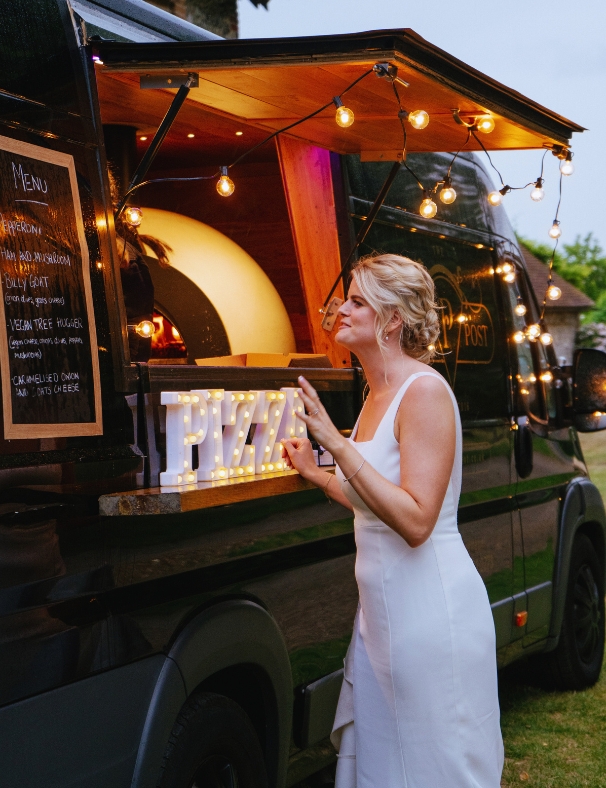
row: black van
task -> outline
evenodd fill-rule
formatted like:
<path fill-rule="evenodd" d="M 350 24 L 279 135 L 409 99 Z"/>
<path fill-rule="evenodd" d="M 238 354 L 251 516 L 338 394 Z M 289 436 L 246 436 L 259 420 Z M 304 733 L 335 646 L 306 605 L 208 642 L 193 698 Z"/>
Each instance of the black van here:
<path fill-rule="evenodd" d="M 97 337 L 103 429 L 100 433 L 4 438 L 0 441 L 0 770 L 2 788 L 192 788 L 197 785 L 283 788 L 297 783 L 335 761 L 329 738 L 357 601 L 351 513 L 327 502 L 321 492 L 288 471 L 230 485 L 203 483 L 181 489 L 158 487 L 166 456 L 166 412 L 161 393 L 211 389 L 272 390 L 295 386 L 299 368 L 131 364 L 108 184 L 101 113 L 130 111 L 129 95 L 149 123 L 167 105 L 165 93 L 138 102 L 139 83 L 125 72 L 100 99 L 94 61 L 122 57 L 132 65 L 140 51 L 88 37 L 78 8 L 98 19 L 98 4 L 88 0 L 15 0 L 0 9 L 0 136 L 72 158 L 82 213 Z M 403 253 L 426 264 L 436 282 L 442 308 L 441 353 L 435 365 L 455 390 L 464 427 L 464 474 L 459 519 L 462 536 L 487 586 L 494 615 L 500 666 L 527 655 L 542 661 L 554 687 L 580 690 L 598 680 L 604 647 L 605 512 L 599 493 L 589 479 L 575 430 L 606 429 L 606 354 L 580 350 L 572 368 L 559 368 L 552 346 L 528 338 L 526 328 L 539 322 L 539 306 L 503 208 L 488 206 L 489 179 L 477 155 L 464 153 L 453 163 L 452 178 L 458 197 L 431 221 L 418 216 L 419 183 L 402 167 L 359 250 Z M 328 72 L 347 50 L 354 67 L 376 57 L 404 61 L 403 51 L 427 76 L 446 63 L 439 90 L 459 80 L 462 92 L 479 92 L 507 117 L 516 114 L 519 134 L 540 134 L 565 142 L 578 127 L 493 83 L 406 30 L 386 33 L 250 44 L 251 56 L 326 62 Z M 297 316 L 302 350 L 315 350 L 307 321 L 278 156 L 272 147 L 247 172 L 256 186 L 238 206 L 241 238 L 268 232 L 277 251 L 270 272 Z M 393 165 L 344 152 L 330 154 L 331 197 L 320 208 L 335 211 L 343 260 Z M 361 406 L 364 385 L 359 368 L 306 368 L 306 372 L 340 430 L 351 430 Z M 190 343 L 193 303 L 212 311 L 182 274 L 156 270 L 156 300 L 168 304 L 176 331 Z M 423 183 L 439 181 L 453 154 L 410 153 L 406 164 Z M 210 147 L 223 157 L 238 127 L 219 109 Z M 163 162 L 160 154 L 152 175 L 159 177 L 189 158 L 182 135 Z M 146 199 L 156 207 L 187 211 L 186 198 L 167 188 Z M 218 321 L 216 356 L 231 349 Z M 193 193 L 197 211 L 212 204 L 210 192 Z M 197 43 L 178 53 L 186 67 Z M 0 261 L 3 276 L 11 271 L 6 255 Z"/>

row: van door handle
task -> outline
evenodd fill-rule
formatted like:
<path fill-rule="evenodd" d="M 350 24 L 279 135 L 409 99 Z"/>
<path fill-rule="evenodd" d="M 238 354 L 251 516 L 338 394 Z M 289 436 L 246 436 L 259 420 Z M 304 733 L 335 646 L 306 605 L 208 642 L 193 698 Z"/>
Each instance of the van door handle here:
<path fill-rule="evenodd" d="M 526 478 L 532 473 L 533 467 L 533 442 L 532 433 L 529 420 L 527 416 L 524 416 L 516 418 L 514 427 L 515 431 L 514 446 L 514 453 L 517 472 L 520 478 Z"/>

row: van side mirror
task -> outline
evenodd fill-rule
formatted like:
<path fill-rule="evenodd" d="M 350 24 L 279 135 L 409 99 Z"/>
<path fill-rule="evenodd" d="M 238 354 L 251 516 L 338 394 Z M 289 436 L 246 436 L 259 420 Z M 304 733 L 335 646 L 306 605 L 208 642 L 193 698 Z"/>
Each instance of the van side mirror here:
<path fill-rule="evenodd" d="M 581 348 L 575 352 L 573 367 L 573 424 L 579 432 L 591 432 L 606 429 L 606 353 L 596 349 Z"/>

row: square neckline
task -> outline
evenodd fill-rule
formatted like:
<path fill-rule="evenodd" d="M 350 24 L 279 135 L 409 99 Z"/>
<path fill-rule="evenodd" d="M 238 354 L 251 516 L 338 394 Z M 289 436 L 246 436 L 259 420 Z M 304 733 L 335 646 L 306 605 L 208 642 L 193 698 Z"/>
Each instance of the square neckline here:
<path fill-rule="evenodd" d="M 373 442 L 377 435 L 386 417 L 399 394 L 413 377 L 428 375 L 442 377 L 439 373 L 431 371 L 422 370 L 416 373 L 411 373 L 406 379 L 402 385 L 395 394 L 388 406 L 384 414 L 376 428 L 372 438 L 366 441 L 356 441 L 354 436 L 357 436 L 359 429 L 359 423 L 365 404 L 363 405 L 351 435 L 350 440 L 353 445 L 364 445 Z M 392 429 L 391 436 L 396 443 L 398 443 Z"/>

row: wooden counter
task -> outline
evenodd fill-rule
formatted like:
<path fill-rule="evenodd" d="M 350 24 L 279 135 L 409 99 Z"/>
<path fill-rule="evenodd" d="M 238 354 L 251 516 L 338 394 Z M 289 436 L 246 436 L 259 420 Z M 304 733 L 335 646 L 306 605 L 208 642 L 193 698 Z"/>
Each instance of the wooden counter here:
<path fill-rule="evenodd" d="M 105 516 L 159 515 L 175 514 L 289 493 L 314 489 L 314 485 L 301 477 L 297 471 L 283 471 L 275 473 L 225 480 L 170 487 L 149 488 L 103 495 L 99 499 L 99 514 Z M 326 467 L 327 471 L 332 472 L 332 468 Z"/>

